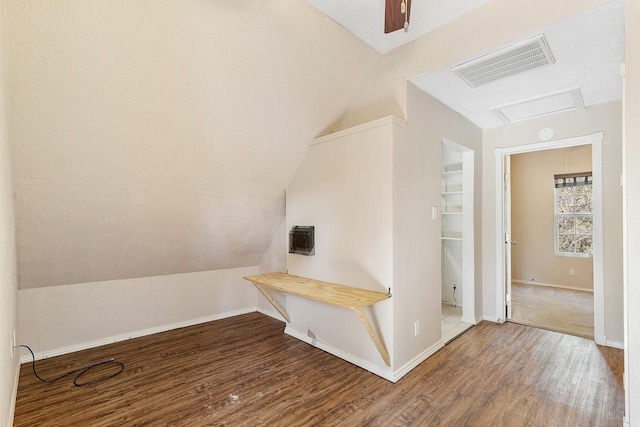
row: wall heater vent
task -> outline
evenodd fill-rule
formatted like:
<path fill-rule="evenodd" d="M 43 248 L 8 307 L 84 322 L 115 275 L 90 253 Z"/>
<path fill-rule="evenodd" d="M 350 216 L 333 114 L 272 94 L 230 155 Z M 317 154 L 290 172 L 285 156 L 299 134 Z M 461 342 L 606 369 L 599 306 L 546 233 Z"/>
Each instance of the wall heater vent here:
<path fill-rule="evenodd" d="M 540 35 L 526 41 L 497 51 L 450 68 L 472 87 L 476 87 L 539 67 L 555 63 L 555 60 L 543 35 Z"/>

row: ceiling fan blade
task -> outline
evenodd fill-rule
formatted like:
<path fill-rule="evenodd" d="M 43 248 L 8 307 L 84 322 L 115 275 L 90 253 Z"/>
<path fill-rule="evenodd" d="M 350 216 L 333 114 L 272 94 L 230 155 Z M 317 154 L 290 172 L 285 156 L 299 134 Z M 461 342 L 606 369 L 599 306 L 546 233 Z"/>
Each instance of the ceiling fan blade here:
<path fill-rule="evenodd" d="M 384 32 L 389 33 L 404 28 L 405 24 L 405 15 L 401 11 L 401 5 L 403 0 L 385 0 L 385 27 Z M 409 22 L 410 16 L 411 0 L 405 0 L 406 4 L 407 22 Z"/>

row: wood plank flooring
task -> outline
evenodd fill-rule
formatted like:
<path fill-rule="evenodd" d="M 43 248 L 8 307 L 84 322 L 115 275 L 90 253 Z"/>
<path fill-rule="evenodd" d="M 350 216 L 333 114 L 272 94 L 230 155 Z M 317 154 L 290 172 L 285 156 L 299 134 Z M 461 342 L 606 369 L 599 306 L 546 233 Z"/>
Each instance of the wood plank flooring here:
<path fill-rule="evenodd" d="M 589 292 L 519 283 L 515 282 L 512 285 L 512 317 L 511 321 L 522 324 L 592 339 L 594 338 L 594 306 L 593 293 Z"/>
<path fill-rule="evenodd" d="M 32 375 L 30 363 L 22 365 L 16 407 L 15 426 L 407 426 L 621 426 L 624 410 L 622 382 L 623 354 L 621 350 L 599 347 L 590 340 L 510 323 L 500 324 L 482 322 L 446 346 L 394 384 L 283 333 L 283 323 L 258 313 L 240 316 L 148 336 L 40 361 L 39 372 L 45 379 L 87 363 L 114 357 L 127 366 L 121 375 L 94 386 L 74 387 L 70 379 L 48 385 L 40 382 Z"/>

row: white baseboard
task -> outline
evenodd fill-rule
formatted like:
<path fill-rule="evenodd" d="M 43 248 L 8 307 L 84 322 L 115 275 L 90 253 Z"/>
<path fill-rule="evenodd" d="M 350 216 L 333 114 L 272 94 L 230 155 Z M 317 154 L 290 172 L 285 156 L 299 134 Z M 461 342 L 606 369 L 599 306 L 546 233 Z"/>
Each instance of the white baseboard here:
<path fill-rule="evenodd" d="M 618 341 L 608 340 L 606 336 L 604 335 L 596 335 L 594 338 L 595 343 L 599 345 L 609 347 L 621 349 L 624 349 L 624 343 Z"/>
<path fill-rule="evenodd" d="M 461 307 L 462 305 L 462 301 L 456 301 L 447 299 L 443 299 L 442 298 L 441 303 L 453 306 Z"/>
<path fill-rule="evenodd" d="M 444 347 L 444 343 L 441 339 L 438 342 L 421 353 L 415 357 L 393 373 L 393 380 L 390 381 L 396 382 L 429 357 L 435 353 L 439 350 Z"/>
<path fill-rule="evenodd" d="M 545 283 L 535 282 L 524 280 L 516 279 L 512 279 L 512 283 L 518 283 L 522 284 L 539 286 L 546 287 L 551 287 L 570 290 L 586 292 L 592 293 L 595 291 L 592 289 L 588 289 L 582 288 L 563 285 Z"/>
<path fill-rule="evenodd" d="M 504 321 L 496 316 L 484 315 L 482 317 L 482 320 L 484 320 L 496 323 L 501 323 Z"/>
<path fill-rule="evenodd" d="M 333 355 L 349 362 L 394 383 L 401 379 L 405 375 L 421 363 L 440 349 L 444 347 L 444 342 L 441 340 L 418 355 L 396 371 L 390 371 L 389 368 L 382 368 L 370 362 L 345 352 L 335 347 L 322 342 L 299 332 L 287 326 L 285 329 L 285 333 L 291 336 L 329 353 Z"/>
<path fill-rule="evenodd" d="M 623 349 L 624 351 L 624 343 L 619 342 L 615 341 L 606 340 L 606 346 L 609 347 L 620 349 Z"/>
<path fill-rule="evenodd" d="M 257 307 L 251 307 L 245 309 L 237 310 L 179 322 L 131 332 L 114 336 L 107 337 L 97 340 L 77 344 L 47 351 L 35 354 L 36 360 L 44 359 L 100 346 L 153 334 L 213 321 L 257 311 Z M 20 357 L 20 363 L 26 363 L 32 361 L 31 353 Z"/>
<path fill-rule="evenodd" d="M 389 368 L 382 368 L 370 362 L 345 352 L 337 348 L 312 338 L 295 330 L 288 326 L 287 325 L 284 332 L 289 335 L 342 359 L 362 368 L 379 376 L 392 382 L 396 382 L 397 380 Z"/>
<path fill-rule="evenodd" d="M 476 325 L 478 324 L 481 319 L 479 319 L 472 317 L 466 317 L 463 315 L 461 319 L 462 322 L 471 324 Z"/>

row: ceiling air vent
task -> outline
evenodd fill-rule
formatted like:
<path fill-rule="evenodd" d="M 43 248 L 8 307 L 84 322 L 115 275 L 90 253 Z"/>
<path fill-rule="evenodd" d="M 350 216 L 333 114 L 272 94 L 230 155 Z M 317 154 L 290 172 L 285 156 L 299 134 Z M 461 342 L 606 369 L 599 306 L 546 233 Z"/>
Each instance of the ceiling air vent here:
<path fill-rule="evenodd" d="M 543 35 L 540 35 L 526 41 L 497 51 L 453 67 L 451 71 L 456 73 L 472 87 L 476 87 L 539 67 L 555 63 L 553 56 Z"/>

